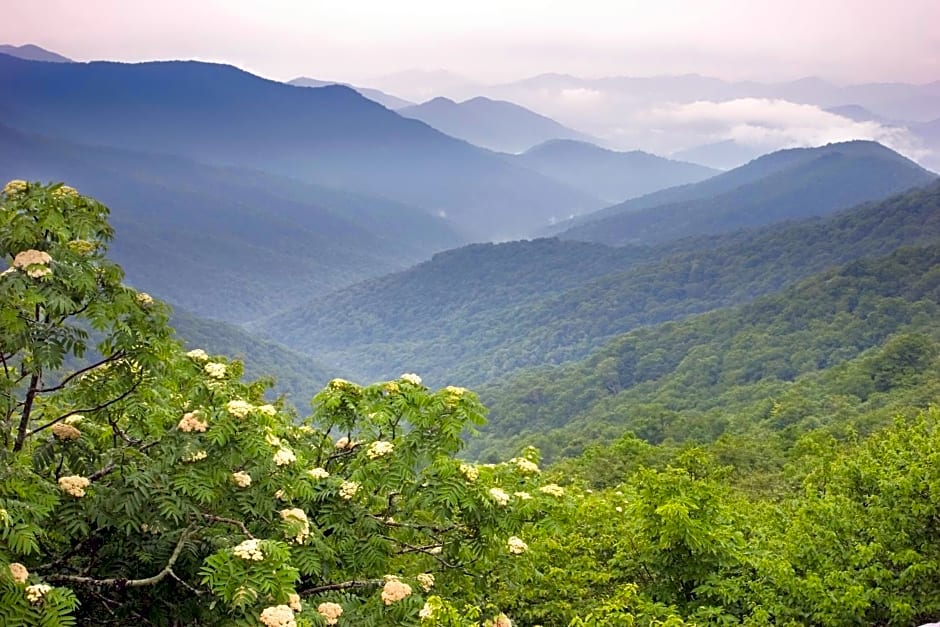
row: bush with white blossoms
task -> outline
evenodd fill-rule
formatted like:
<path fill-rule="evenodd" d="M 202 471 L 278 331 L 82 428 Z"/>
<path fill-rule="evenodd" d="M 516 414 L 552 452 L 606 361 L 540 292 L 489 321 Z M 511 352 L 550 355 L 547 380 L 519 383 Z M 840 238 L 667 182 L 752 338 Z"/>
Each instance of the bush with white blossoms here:
<path fill-rule="evenodd" d="M 464 433 L 482 425 L 484 410 L 475 394 L 461 388 L 428 389 L 416 374 L 367 386 L 335 378 L 313 399 L 313 415 L 298 419 L 282 400 L 265 399 L 265 383 L 243 381 L 243 364 L 199 349 L 183 349 L 168 325 L 169 310 L 160 300 L 124 285 L 122 270 L 105 256 L 112 232 L 104 205 L 65 187 L 12 181 L 0 196 L 0 253 L 11 265 L 0 281 L 0 334 L 0 349 L 6 362 L 0 377 L 7 400 L 0 441 L 0 625 L 159 625 L 171 616 L 178 624 L 353 625 L 416 624 L 430 590 L 440 616 L 472 617 L 476 607 L 488 607 L 486 616 L 498 615 L 476 583 L 518 567 L 524 558 L 509 556 L 504 541 L 539 515 L 534 506 L 508 495 L 523 488 L 536 493 L 536 479 L 502 466 L 488 469 L 456 461 Z"/>

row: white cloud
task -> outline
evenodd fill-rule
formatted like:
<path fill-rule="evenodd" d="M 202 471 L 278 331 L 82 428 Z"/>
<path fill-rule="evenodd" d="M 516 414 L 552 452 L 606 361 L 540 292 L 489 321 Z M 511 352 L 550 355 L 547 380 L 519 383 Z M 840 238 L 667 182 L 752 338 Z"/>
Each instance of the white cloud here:
<path fill-rule="evenodd" d="M 913 159 L 921 159 L 930 153 L 908 129 L 870 121 L 856 121 L 824 110 L 814 105 L 799 104 L 783 100 L 755 98 L 741 98 L 722 102 L 704 101 L 656 106 L 640 115 L 640 119 L 651 127 L 682 134 L 688 137 L 691 145 L 731 139 L 738 143 L 767 151 L 791 147 L 822 145 L 828 143 L 860 139 L 877 141 Z"/>

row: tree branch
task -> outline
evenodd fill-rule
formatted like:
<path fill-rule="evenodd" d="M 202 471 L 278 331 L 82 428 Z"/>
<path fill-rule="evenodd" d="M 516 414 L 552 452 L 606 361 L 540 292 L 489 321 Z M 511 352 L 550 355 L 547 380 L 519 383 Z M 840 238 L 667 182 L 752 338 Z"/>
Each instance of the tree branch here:
<path fill-rule="evenodd" d="M 24 439 L 54 425 L 68 417 L 75 414 L 93 413 L 99 411 L 124 399 L 136 390 L 141 382 L 139 378 L 131 387 L 117 397 L 92 408 L 71 410 L 36 428 L 26 434 Z M 122 433 L 121 434 L 128 443 L 135 444 L 139 444 L 139 441 L 133 441 L 129 439 Z M 20 450 L 16 448 L 13 450 Z"/>
<path fill-rule="evenodd" d="M 163 569 L 151 577 L 140 579 L 126 579 L 120 578 L 98 579 L 89 577 L 70 575 L 47 575 L 46 580 L 82 584 L 99 587 L 144 587 L 158 584 L 169 575 L 173 575 L 172 569 L 180 556 L 185 543 L 192 531 L 192 527 L 188 527 L 183 532 L 172 553 Z"/>
<path fill-rule="evenodd" d="M 64 379 L 57 385 L 52 387 L 39 389 L 36 393 L 47 393 L 57 391 L 64 388 L 72 379 L 85 373 L 117 359 L 122 358 L 125 354 L 123 350 L 121 350 L 107 358 L 78 370 Z"/>
<path fill-rule="evenodd" d="M 385 583 L 385 579 L 374 579 L 370 580 L 357 580 L 319 586 L 302 590 L 299 594 L 314 594 L 324 592 L 379 586 Z"/>

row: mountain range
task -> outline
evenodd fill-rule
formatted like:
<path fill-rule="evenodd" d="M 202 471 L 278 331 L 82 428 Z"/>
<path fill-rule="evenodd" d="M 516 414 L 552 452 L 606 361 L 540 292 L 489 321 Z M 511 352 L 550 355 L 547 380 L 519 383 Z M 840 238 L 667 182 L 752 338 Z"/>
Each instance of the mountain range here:
<path fill-rule="evenodd" d="M 524 168 L 514 166 L 496 154 L 443 134 L 418 121 L 403 118 L 346 87 L 301 88 L 259 78 L 233 67 L 194 62 L 116 63 L 41 63 L 0 55 L 0 85 L 18 97 L 3 104 L 6 124 L 24 130 L 81 143 L 103 145 L 137 151 L 172 154 L 207 163 L 252 168 L 412 204 L 442 217 L 473 239 L 498 239 L 522 236 L 560 215 L 576 214 L 602 205 L 598 200 Z"/>
<path fill-rule="evenodd" d="M 549 140 L 564 139 L 587 141 L 598 141 L 584 133 L 568 128 L 549 118 L 510 102 L 493 100 L 485 97 L 476 97 L 459 103 L 444 97 L 437 97 L 426 102 L 398 109 L 398 113 L 406 117 L 420 120 L 449 135 L 492 150 L 511 153 L 519 153 Z"/>
<path fill-rule="evenodd" d="M 623 152 L 606 149 L 587 142 L 572 140 L 556 139 L 540 144 L 511 159 L 515 162 L 587 193 L 591 193 L 611 203 L 615 203 L 671 187 L 700 181 L 716 175 L 720 171 L 691 163 L 671 160 L 640 151 Z"/>
<path fill-rule="evenodd" d="M 289 81 L 288 84 L 303 87 L 324 87 L 334 85 L 339 85 L 351 88 L 359 93 L 366 98 L 378 103 L 389 109 L 394 110 L 413 105 L 413 102 L 388 94 L 377 89 L 359 87 L 346 83 L 331 81 L 324 81 L 307 77 L 299 77 Z"/>
<path fill-rule="evenodd" d="M 0 178 L 66 182 L 109 205 L 117 235 L 111 251 L 127 272 L 130 282 L 204 317 L 238 322 L 266 315 L 371 276 L 406 267 L 435 252 L 463 242 L 445 221 L 412 207 L 390 201 L 331 189 L 257 171 L 204 165 L 180 157 L 162 156 L 51 139 L 0 126 Z"/>
<path fill-rule="evenodd" d="M 580 224 L 562 232 L 561 237 L 614 244 L 631 243 L 656 243 L 689 236 L 763 225 L 785 220 L 825 214 L 869 200 L 876 200 L 905 189 L 925 184 L 937 176 L 908 159 L 874 142 L 855 141 L 814 148 L 791 149 L 770 154 L 739 168 L 697 184 L 665 190 L 580 217 Z"/>
<path fill-rule="evenodd" d="M 348 288 L 328 299 L 302 305 L 254 325 L 252 329 L 298 350 L 317 355 L 320 360 L 366 380 L 393 376 L 400 371 L 417 371 L 438 385 L 459 381 L 473 385 L 501 378 L 519 368 L 580 358 L 612 336 L 629 329 L 747 301 L 759 295 L 771 293 L 831 265 L 874 254 L 885 254 L 902 244 L 930 241 L 939 234 L 940 188 L 934 183 L 929 192 L 917 191 L 876 204 L 865 205 L 824 219 L 814 218 L 744 230 L 681 239 L 651 247 L 632 246 L 613 248 L 597 244 L 547 240 L 467 247 L 439 255 L 407 271 Z"/>
<path fill-rule="evenodd" d="M 72 62 L 72 60 L 61 55 L 32 44 L 27 44 L 19 46 L 4 44 L 0 44 L 0 54 L 3 54 L 27 60 L 66 63 Z"/>

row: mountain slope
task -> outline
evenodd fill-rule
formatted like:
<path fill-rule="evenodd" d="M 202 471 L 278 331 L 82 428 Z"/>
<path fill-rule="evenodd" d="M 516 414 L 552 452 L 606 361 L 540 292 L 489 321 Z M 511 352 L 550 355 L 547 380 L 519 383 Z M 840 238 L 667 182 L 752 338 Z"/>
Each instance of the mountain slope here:
<path fill-rule="evenodd" d="M 67 182 L 110 206 L 117 235 L 111 251 L 127 272 L 129 281 L 202 316 L 238 322 L 257 317 L 368 277 L 402 268 L 461 241 L 441 220 L 412 207 L 324 188 L 254 171 L 219 168 L 195 163 L 184 159 L 87 146 L 31 135 L 0 126 L 0 178 Z"/>
<path fill-rule="evenodd" d="M 417 121 L 405 119 L 345 87 L 301 88 L 259 78 L 232 67 L 194 62 L 53 64 L 25 61 L 0 54 L 0 87 L 18 96 L 4 103 L 7 125 L 73 141 L 182 156 L 205 162 L 260 169 L 313 182 L 395 199 L 441 215 L 476 238 L 506 238 L 523 234 L 572 209 L 598 205 L 596 200 L 535 173 L 506 163 L 501 157 L 445 135 Z"/>
<path fill-rule="evenodd" d="M 610 150 L 585 142 L 561 139 L 542 143 L 511 159 L 515 162 L 573 187 L 588 191 L 608 202 L 617 202 L 679 185 L 698 182 L 718 174 L 717 170 L 691 163 L 670 160 L 640 151 L 622 152 Z"/>
<path fill-rule="evenodd" d="M 320 80 L 307 77 L 299 77 L 288 81 L 288 84 L 303 87 L 324 87 L 332 85 L 340 85 L 348 87 L 355 90 L 366 98 L 393 110 L 413 105 L 416 103 L 392 95 L 376 89 L 360 87 L 346 83 L 325 81 Z"/>
<path fill-rule="evenodd" d="M 829 413 L 900 384 L 932 361 L 936 343 L 910 332 L 935 334 L 940 314 L 940 243 L 928 246 L 901 248 L 887 257 L 866 259 L 812 277 L 780 294 L 761 297 L 749 305 L 715 311 L 682 321 L 638 330 L 619 336 L 581 362 L 522 373 L 482 391 L 491 411 L 485 437 L 470 444 L 478 452 L 514 451 L 524 444 L 535 444 L 551 457 L 579 453 L 587 444 L 602 443 L 631 430 L 655 443 L 667 438 L 713 441 L 728 426 L 727 416 L 746 407 L 757 413 L 752 419 L 776 423 L 778 428 L 801 418 L 802 411 L 812 411 L 815 398 L 795 399 L 787 384 L 800 376 L 833 368 L 872 347 L 885 346 L 880 353 L 860 364 L 865 370 L 854 377 L 843 376 L 842 398 L 834 398 Z M 888 343 L 888 338 L 897 333 L 905 334 Z"/>
<path fill-rule="evenodd" d="M 0 47 L 0 54 L 8 55 L 26 60 L 63 63 L 72 63 L 71 59 L 32 44 L 28 44 L 17 46 L 2 44 Z"/>
<path fill-rule="evenodd" d="M 606 209 L 595 219 L 585 215 L 583 223 L 564 232 L 561 237 L 612 244 L 662 242 L 689 236 L 715 233 L 828 213 L 870 200 L 877 200 L 929 182 L 937 176 L 900 155 L 874 142 L 854 141 L 810 149 L 795 149 L 774 153 L 747 165 L 699 184 L 662 192 L 660 198 L 667 202 L 650 206 L 653 195 Z M 731 189 L 711 196 L 703 195 L 726 186 Z"/>
<path fill-rule="evenodd" d="M 310 400 L 332 378 L 342 373 L 332 372 L 310 356 L 297 353 L 283 346 L 251 335 L 239 327 L 216 320 L 206 320 L 176 307 L 171 318 L 171 324 L 178 336 L 188 348 L 202 348 L 212 355 L 221 354 L 244 362 L 246 378 L 274 377 L 275 383 L 271 391 L 278 396 L 283 396 L 301 412 L 307 411 Z"/>
<path fill-rule="evenodd" d="M 551 139 L 569 139 L 587 141 L 593 139 L 585 134 L 566 127 L 547 117 L 513 103 L 478 97 L 458 103 L 442 96 L 420 104 L 398 109 L 399 115 L 419 120 L 447 134 L 467 141 L 475 145 L 503 152 L 518 153 Z"/>
<path fill-rule="evenodd" d="M 628 330 L 747 301 L 778 290 L 822 269 L 866 256 L 886 254 L 902 245 L 930 242 L 940 238 L 940 183 L 877 203 L 868 204 L 825 219 L 812 219 L 716 236 L 695 238 L 652 249 L 631 247 L 611 249 L 596 245 L 544 240 L 511 243 L 493 247 L 470 247 L 449 252 L 407 271 L 351 287 L 322 300 L 298 307 L 260 323 L 256 328 L 277 341 L 316 355 L 319 359 L 365 380 L 386 378 L 404 371 L 416 371 L 433 383 L 474 385 L 500 378 L 522 367 L 579 359 L 611 337 Z"/>

